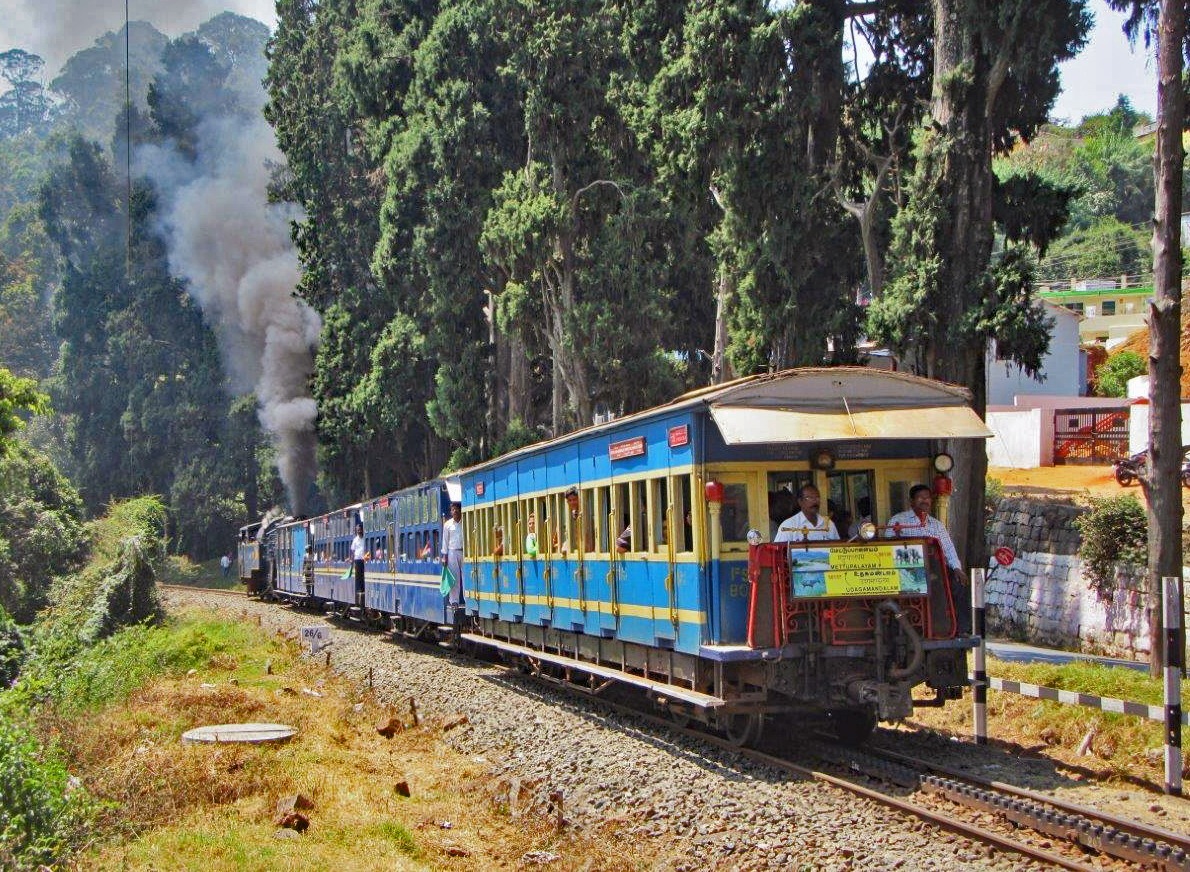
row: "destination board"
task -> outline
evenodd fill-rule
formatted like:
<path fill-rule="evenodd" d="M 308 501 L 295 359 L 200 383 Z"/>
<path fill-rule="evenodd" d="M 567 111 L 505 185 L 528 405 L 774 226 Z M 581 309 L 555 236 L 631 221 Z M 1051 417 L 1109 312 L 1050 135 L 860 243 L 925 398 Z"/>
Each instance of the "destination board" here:
<path fill-rule="evenodd" d="M 858 546 L 796 545 L 789 548 L 792 596 L 798 598 L 896 595 L 924 595 L 928 591 L 924 547 L 920 544 L 892 541 L 885 543 Z"/>

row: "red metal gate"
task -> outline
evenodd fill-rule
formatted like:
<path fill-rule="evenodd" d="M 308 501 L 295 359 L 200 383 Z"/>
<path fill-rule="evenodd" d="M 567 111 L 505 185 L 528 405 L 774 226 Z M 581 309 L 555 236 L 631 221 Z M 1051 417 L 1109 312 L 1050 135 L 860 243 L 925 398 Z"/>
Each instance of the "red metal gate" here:
<path fill-rule="evenodd" d="M 1054 411 L 1054 464 L 1108 464 L 1129 454 L 1129 409 L 1059 409 Z"/>

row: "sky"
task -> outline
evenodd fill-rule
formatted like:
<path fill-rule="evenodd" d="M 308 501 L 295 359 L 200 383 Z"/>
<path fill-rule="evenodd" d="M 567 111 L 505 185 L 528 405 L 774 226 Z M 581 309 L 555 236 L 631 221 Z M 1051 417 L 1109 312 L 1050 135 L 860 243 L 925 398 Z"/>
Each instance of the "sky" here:
<path fill-rule="evenodd" d="M 1124 15 L 1112 11 L 1104 0 L 1090 0 L 1096 23 L 1088 45 L 1080 56 L 1060 67 L 1064 89 L 1051 114 L 1055 119 L 1076 122 L 1085 115 L 1111 108 L 1120 92 L 1128 96 L 1136 109 L 1155 115 L 1156 99 L 1156 70 L 1153 50 L 1146 51 L 1141 43 L 1134 51 L 1121 31 Z M 52 78 L 69 55 L 92 44 L 97 35 L 122 27 L 125 3 L 115 0 L 0 0 L 0 52 L 15 47 L 37 53 L 47 60 L 47 80 Z M 127 0 L 131 19 L 150 21 L 171 38 L 194 29 L 198 24 L 225 9 L 255 18 L 272 27 L 276 24 L 273 0 Z"/>
<path fill-rule="evenodd" d="M 1121 93 L 1129 97 L 1134 108 L 1155 117 L 1156 111 L 1156 69 L 1155 46 L 1147 51 L 1141 38 L 1133 50 L 1121 29 L 1125 16 L 1110 9 L 1104 0 L 1092 0 L 1091 7 L 1096 21 L 1088 43 L 1078 57 L 1060 66 L 1063 89 L 1051 113 L 1053 119 L 1077 123 L 1084 116 L 1110 108 Z"/>

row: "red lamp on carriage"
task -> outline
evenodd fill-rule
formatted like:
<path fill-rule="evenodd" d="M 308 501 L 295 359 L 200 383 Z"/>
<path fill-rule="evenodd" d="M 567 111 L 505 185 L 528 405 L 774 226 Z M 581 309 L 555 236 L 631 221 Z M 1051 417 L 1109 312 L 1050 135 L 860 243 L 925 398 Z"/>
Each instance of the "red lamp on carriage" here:
<path fill-rule="evenodd" d="M 948 475 L 954 464 L 953 458 L 948 453 L 942 452 L 934 457 L 933 465 L 937 474 L 933 480 L 932 486 L 933 492 L 936 496 L 950 496 L 953 492 L 953 481 Z"/>
<path fill-rule="evenodd" d="M 705 496 L 707 501 L 711 503 L 722 503 L 724 496 L 724 487 L 721 482 L 712 480 L 705 485 Z"/>

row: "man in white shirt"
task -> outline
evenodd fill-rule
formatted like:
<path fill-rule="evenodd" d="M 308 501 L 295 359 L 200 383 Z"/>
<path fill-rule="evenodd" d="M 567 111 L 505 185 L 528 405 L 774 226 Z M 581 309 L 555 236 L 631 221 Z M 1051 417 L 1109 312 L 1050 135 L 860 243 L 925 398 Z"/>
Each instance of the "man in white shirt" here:
<path fill-rule="evenodd" d="M 911 508 L 893 516 L 888 520 L 884 534 L 884 538 L 930 537 L 938 540 L 947 564 L 952 570 L 962 573 L 962 566 L 952 539 L 945 525 L 929 513 L 932 507 L 932 491 L 927 485 L 919 484 L 911 488 L 909 496 Z"/>
<path fill-rule="evenodd" d="M 950 590 L 956 613 L 959 633 L 970 631 L 971 612 L 970 605 L 970 590 L 955 546 L 947 528 L 941 521 L 929 514 L 932 507 L 932 492 L 929 486 L 920 483 L 911 488 L 909 493 L 910 509 L 896 514 L 889 519 L 884 531 L 884 538 L 910 538 L 923 537 L 936 539 L 939 543 L 945 561 L 949 569 Z"/>
<path fill-rule="evenodd" d="M 441 563 L 449 569 L 454 581 L 448 594 L 448 601 L 451 607 L 458 608 L 465 605 L 462 583 L 463 575 L 463 530 L 461 522 L 461 504 L 453 501 L 450 506 L 450 515 L 443 523 L 441 546 Z"/>
<path fill-rule="evenodd" d="M 355 535 L 351 543 L 350 548 L 353 560 L 357 605 L 363 606 L 365 585 L 364 580 L 366 549 L 366 541 L 364 537 L 364 529 L 362 524 L 356 524 Z"/>
<path fill-rule="evenodd" d="M 814 541 L 832 541 L 840 538 L 833 521 L 819 514 L 820 502 L 820 493 L 814 485 L 806 484 L 799 491 L 798 498 L 799 512 L 781 523 L 772 542 L 779 543 Z"/>

